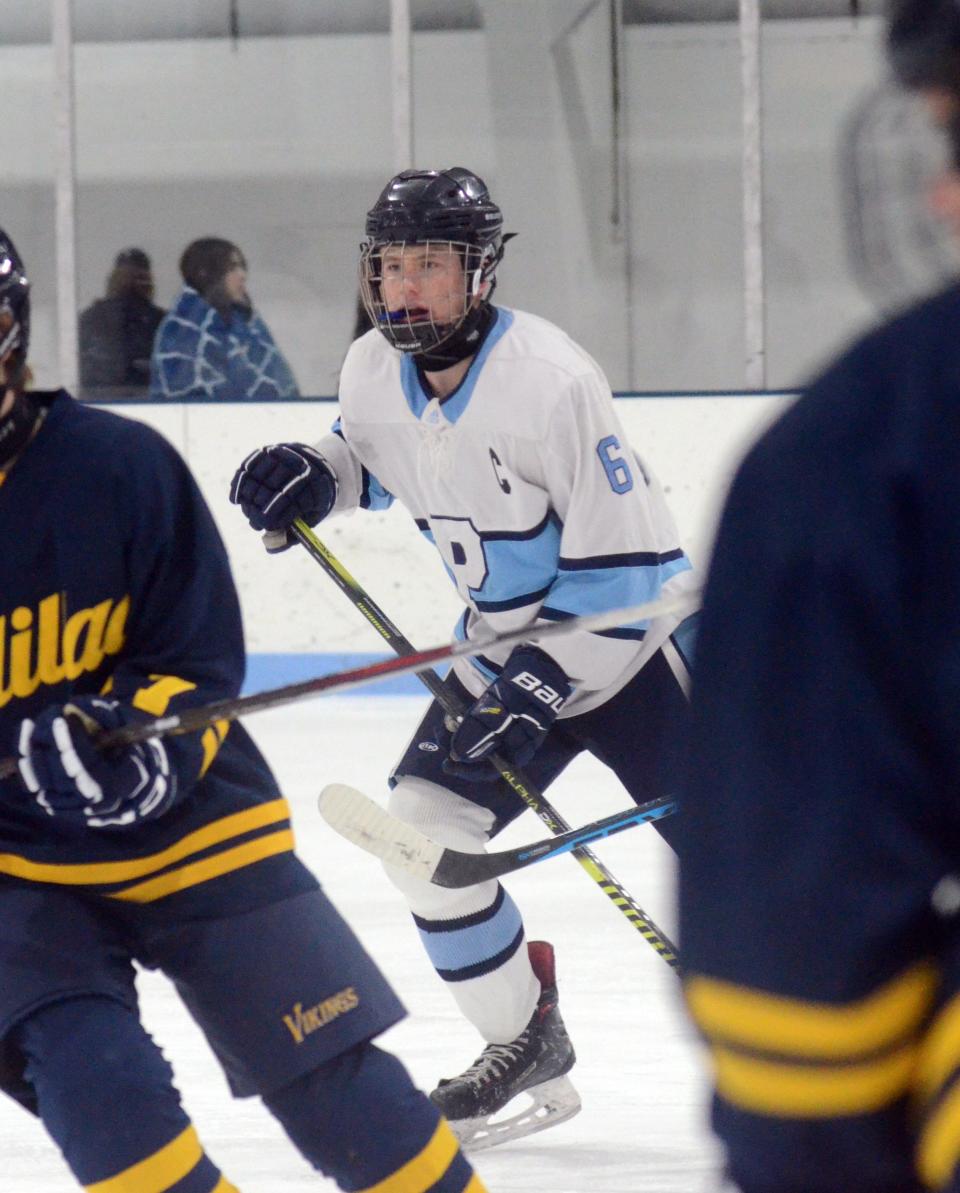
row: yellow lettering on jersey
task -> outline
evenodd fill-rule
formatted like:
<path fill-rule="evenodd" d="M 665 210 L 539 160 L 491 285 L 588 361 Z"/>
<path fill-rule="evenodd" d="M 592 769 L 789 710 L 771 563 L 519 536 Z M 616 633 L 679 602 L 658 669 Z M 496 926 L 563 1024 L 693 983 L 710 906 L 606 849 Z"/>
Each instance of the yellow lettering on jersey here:
<path fill-rule="evenodd" d="M 42 685 L 52 686 L 100 667 L 106 657 L 117 654 L 124 646 L 126 621 L 130 604 L 129 596 L 117 602 L 109 598 L 89 608 L 79 610 L 64 621 L 64 600 L 61 594 L 53 593 L 41 599 L 36 611 L 26 606 L 17 606 L 8 616 L 0 614 L 0 708 L 12 699 L 29 697 Z"/>
<path fill-rule="evenodd" d="M 125 642 L 125 626 L 130 607 L 130 597 L 125 595 L 115 606 L 109 617 L 103 638 L 102 649 L 106 655 L 113 655 L 119 653 Z"/>
<path fill-rule="evenodd" d="M 307 1035 L 311 1034 L 335 1019 L 357 1007 L 360 1000 L 353 986 L 344 989 L 315 1005 L 304 1009 L 302 1003 L 298 1002 L 294 1006 L 291 1014 L 284 1014 L 283 1021 L 297 1045 L 301 1044 Z"/>
<path fill-rule="evenodd" d="M 60 637 L 61 611 L 59 594 L 52 594 L 40 601 L 38 623 L 38 675 L 40 684 L 55 686 L 64 679 L 65 671 L 60 654 Z"/>
<path fill-rule="evenodd" d="M 11 636 L 10 645 L 10 686 L 12 695 L 21 698 L 31 695 L 39 685 L 38 677 L 30 671 L 30 663 L 33 635 L 32 631 L 33 612 L 28 608 L 22 606 L 13 610 L 11 617 L 11 626 L 14 632 Z"/>
<path fill-rule="evenodd" d="M 83 673 L 94 670 L 104 658 L 103 644 L 106 625 L 113 602 L 108 599 L 90 608 L 81 610 L 70 617 L 64 627 L 62 641 L 65 671 L 68 679 L 73 680 Z"/>

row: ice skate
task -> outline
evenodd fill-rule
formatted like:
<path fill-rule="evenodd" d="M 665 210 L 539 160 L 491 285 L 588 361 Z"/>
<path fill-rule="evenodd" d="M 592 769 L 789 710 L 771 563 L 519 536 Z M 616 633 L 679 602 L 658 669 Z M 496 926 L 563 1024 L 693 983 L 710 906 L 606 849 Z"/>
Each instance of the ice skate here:
<path fill-rule="evenodd" d="M 552 1127 L 574 1116 L 581 1108 L 580 1098 L 567 1075 L 577 1059 L 559 1012 L 553 948 L 547 942 L 534 941 L 528 944 L 532 966 L 543 988 L 535 1011 L 523 1032 L 509 1044 L 489 1044 L 471 1066 L 456 1078 L 441 1080 L 430 1096 L 445 1116 L 465 1151 L 478 1151 Z"/>

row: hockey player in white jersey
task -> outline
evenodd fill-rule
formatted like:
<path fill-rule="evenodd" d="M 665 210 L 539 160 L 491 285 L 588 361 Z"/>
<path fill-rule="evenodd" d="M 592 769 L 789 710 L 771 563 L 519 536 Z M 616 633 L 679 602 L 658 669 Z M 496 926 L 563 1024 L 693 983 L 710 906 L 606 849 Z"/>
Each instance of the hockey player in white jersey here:
<path fill-rule="evenodd" d="M 694 590 L 693 574 L 658 484 L 627 443 L 602 369 L 558 327 L 531 314 L 493 306 L 491 297 L 505 239 L 500 210 L 477 175 L 460 167 L 439 171 L 404 171 L 389 182 L 368 214 L 359 285 L 374 328 L 352 343 L 341 372 L 339 420 L 318 444 L 277 444 L 253 451 L 234 476 L 230 497 L 278 550 L 290 543 L 286 530 L 298 516 L 313 525 L 327 516 L 402 502 L 437 549 L 466 607 L 456 633 L 469 637 L 530 626 L 529 643 L 458 662 L 448 682 L 468 707 L 459 724 L 450 724 L 434 700 L 391 778 L 390 811 L 449 847 L 478 851 L 526 807 L 489 762 L 495 751 L 543 790 L 582 749 L 611 766 L 637 803 L 664 793 L 664 741 L 683 713 L 693 618 L 665 617 L 598 633 L 576 632 L 538 648 L 536 625 Z M 440 1082 L 432 1096 L 465 1141 L 496 1142 L 551 1125 L 579 1110 L 579 1099 L 567 1075 L 576 1058 L 558 1010 L 553 950 L 547 942 L 526 942 L 520 911 L 498 881 L 452 891 L 394 872 L 390 877 L 406 897 L 432 964 L 487 1045 L 461 1076 Z M 532 1104 L 492 1134 L 488 1122 L 524 1091 Z"/>

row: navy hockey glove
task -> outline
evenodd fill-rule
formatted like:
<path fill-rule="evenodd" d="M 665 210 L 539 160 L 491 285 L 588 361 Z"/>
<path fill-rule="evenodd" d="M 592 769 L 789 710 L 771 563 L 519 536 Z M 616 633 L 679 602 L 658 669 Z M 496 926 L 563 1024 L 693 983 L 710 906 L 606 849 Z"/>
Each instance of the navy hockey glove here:
<path fill-rule="evenodd" d="M 478 781 L 495 780 L 498 772 L 484 763 L 492 753 L 498 753 L 512 764 L 521 766 L 530 761 L 546 736 L 572 690 L 571 682 L 560 666 L 548 655 L 537 647 L 522 644 L 512 651 L 500 675 L 472 705 L 453 734 L 448 758 L 443 762 L 443 771 L 460 777 Z"/>
<path fill-rule="evenodd" d="M 254 530 L 270 532 L 274 539 L 267 544 L 270 551 L 282 550 L 296 541 L 283 534 L 299 517 L 313 527 L 329 514 L 337 498 L 337 481 L 335 475 L 320 454 L 307 444 L 289 443 L 258 448 L 245 459 L 233 477 L 229 497 L 231 503 L 238 504 Z"/>
<path fill-rule="evenodd" d="M 19 768 L 22 781 L 36 803 L 50 816 L 96 828 L 126 826 L 161 815 L 175 798 L 177 786 L 163 741 L 155 739 L 103 753 L 96 748 L 93 739 L 101 733 L 125 725 L 133 712 L 115 700 L 83 695 L 65 705 L 46 708 L 35 720 L 22 721 L 19 739 Z"/>

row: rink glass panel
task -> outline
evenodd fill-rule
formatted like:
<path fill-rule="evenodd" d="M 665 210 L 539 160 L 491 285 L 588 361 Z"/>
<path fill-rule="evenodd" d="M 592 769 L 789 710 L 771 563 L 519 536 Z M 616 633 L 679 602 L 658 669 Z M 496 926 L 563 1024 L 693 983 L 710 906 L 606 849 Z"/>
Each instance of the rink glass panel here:
<path fill-rule="evenodd" d="M 418 165 L 467 164 L 487 178 L 517 239 L 508 248 L 497 298 L 558 321 L 601 362 L 616 390 L 737 390 L 744 385 L 740 52 L 736 21 L 640 23 L 656 6 L 597 0 L 460 0 L 446 5 L 412 0 L 412 155 Z M 119 6 L 103 0 L 74 0 L 77 309 L 101 294 L 116 251 L 133 243 L 153 258 L 159 305 L 170 305 L 179 285 L 177 262 L 184 245 L 199 235 L 222 235 L 240 244 L 250 264 L 250 290 L 307 395 L 331 395 L 354 326 L 356 253 L 366 210 L 398 163 L 393 124 L 394 78 L 388 3 L 262 5 L 172 0 L 157 11 L 142 0 Z M 841 240 L 835 141 L 844 114 L 875 75 L 876 20 L 870 17 L 763 21 L 763 82 L 767 388 L 791 387 L 861 324 L 870 312 L 848 274 Z M 55 110 L 48 6 L 0 5 L 0 37 L 8 96 L 4 220 L 21 244 L 36 286 L 33 359 L 39 385 L 58 381 L 54 218 Z"/>

